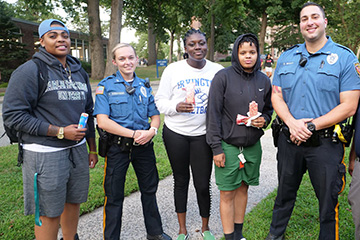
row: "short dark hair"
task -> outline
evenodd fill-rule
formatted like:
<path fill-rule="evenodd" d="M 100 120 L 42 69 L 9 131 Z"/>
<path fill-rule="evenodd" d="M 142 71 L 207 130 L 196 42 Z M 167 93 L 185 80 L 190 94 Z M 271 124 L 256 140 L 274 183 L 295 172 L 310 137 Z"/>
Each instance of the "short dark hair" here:
<path fill-rule="evenodd" d="M 310 6 L 314 6 L 318 7 L 321 11 L 323 15 L 324 18 L 326 18 L 326 15 L 323 7 L 320 5 L 316 3 L 312 2 L 308 1 L 310 2 L 307 2 L 301 7 L 300 14 L 302 10 L 306 7 Z"/>
<path fill-rule="evenodd" d="M 239 43 L 239 47 L 245 42 L 249 42 L 250 44 L 251 47 L 253 43 L 258 50 L 258 43 L 256 39 L 254 37 L 250 36 L 246 36 L 242 38 Z"/>

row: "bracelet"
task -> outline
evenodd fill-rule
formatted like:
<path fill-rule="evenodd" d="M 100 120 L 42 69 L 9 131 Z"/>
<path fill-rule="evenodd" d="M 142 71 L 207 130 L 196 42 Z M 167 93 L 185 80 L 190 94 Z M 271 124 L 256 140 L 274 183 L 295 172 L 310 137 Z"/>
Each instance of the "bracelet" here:
<path fill-rule="evenodd" d="M 93 154 L 98 155 L 98 153 L 94 151 L 90 151 L 89 154 Z"/>
<path fill-rule="evenodd" d="M 134 130 L 132 137 L 133 139 L 136 133 L 136 130 Z"/>

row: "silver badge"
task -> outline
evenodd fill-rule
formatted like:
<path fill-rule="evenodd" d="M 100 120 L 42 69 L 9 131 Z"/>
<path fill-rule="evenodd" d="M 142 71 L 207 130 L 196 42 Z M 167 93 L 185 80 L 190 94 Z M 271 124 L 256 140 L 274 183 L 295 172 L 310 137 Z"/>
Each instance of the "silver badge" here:
<path fill-rule="evenodd" d="M 336 63 L 338 59 L 338 55 L 335 53 L 333 53 L 327 56 L 327 62 L 331 65 L 335 64 Z"/>
<path fill-rule="evenodd" d="M 140 91 L 144 97 L 147 97 L 147 93 L 145 87 L 142 86 L 140 89 Z"/>

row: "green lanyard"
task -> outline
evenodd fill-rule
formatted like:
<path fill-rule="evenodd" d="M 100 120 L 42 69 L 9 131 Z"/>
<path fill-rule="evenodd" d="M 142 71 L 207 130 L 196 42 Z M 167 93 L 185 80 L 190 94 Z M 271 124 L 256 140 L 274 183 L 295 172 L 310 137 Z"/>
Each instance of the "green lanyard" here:
<path fill-rule="evenodd" d="M 35 173 L 34 176 L 34 192 L 35 208 L 35 223 L 37 226 L 41 226 L 42 225 L 42 221 L 40 220 L 39 203 L 39 196 L 37 186 L 37 179 L 38 173 Z"/>

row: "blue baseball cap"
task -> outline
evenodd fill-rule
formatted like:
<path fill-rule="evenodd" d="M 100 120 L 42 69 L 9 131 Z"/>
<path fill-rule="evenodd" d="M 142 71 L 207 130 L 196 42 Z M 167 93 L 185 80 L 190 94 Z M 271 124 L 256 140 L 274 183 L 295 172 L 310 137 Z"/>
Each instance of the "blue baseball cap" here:
<path fill-rule="evenodd" d="M 40 23 L 38 30 L 39 36 L 40 38 L 46 33 L 52 30 L 63 30 L 67 32 L 69 35 L 69 30 L 67 28 L 64 23 L 59 20 L 53 19 L 47 19 Z M 56 23 L 61 25 L 64 27 L 59 26 L 55 26 L 51 27 L 52 23 L 53 24 Z"/>

